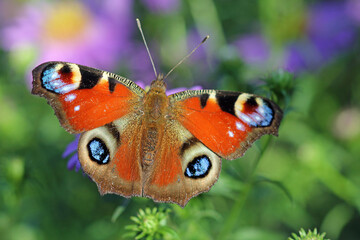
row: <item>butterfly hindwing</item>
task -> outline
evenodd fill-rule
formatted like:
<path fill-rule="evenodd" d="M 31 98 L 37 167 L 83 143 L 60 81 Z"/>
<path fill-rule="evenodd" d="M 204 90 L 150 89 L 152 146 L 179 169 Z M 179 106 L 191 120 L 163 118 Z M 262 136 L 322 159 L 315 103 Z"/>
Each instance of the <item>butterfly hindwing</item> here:
<path fill-rule="evenodd" d="M 170 96 L 170 101 L 172 101 L 175 109 L 177 109 L 178 121 L 189 131 L 206 146 L 223 158 L 228 159 L 235 159 L 241 157 L 249 146 L 256 140 L 265 134 L 277 135 L 280 122 L 282 118 L 282 111 L 277 105 L 268 99 L 251 94 L 227 91 L 205 90 L 200 90 L 196 91 L 185 91 Z"/>
<path fill-rule="evenodd" d="M 126 116 L 100 127 L 86 132 L 81 135 L 78 147 L 79 159 L 83 169 L 97 184 L 100 194 L 113 193 L 127 197 L 142 195 L 142 173 L 140 163 L 140 154 L 139 147 L 141 139 L 141 129 L 139 117 L 136 113 L 131 113 Z"/>
<path fill-rule="evenodd" d="M 140 98 L 144 94 L 144 90 L 131 81 L 127 79 L 111 73 L 88 67 L 71 63 L 61 62 L 48 62 L 40 65 L 33 70 L 33 88 L 32 93 L 45 97 L 53 108 L 62 126 L 71 133 L 79 133 L 102 126 L 125 115 L 133 110 Z"/>
<path fill-rule="evenodd" d="M 151 198 L 156 201 L 176 203 L 181 206 L 185 206 L 188 201 L 193 197 L 203 192 L 207 192 L 217 180 L 221 169 L 221 158 L 206 147 L 198 140 L 178 122 L 169 120 L 167 122 L 162 135 L 160 138 L 159 146 L 155 152 L 155 161 L 150 165 L 146 167 L 147 177 L 143 189 L 143 195 Z"/>

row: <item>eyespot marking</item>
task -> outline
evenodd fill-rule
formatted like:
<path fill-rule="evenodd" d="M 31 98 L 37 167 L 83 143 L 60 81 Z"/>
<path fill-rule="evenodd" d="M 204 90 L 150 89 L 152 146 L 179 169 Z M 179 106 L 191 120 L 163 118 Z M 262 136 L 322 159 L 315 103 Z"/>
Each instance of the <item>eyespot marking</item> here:
<path fill-rule="evenodd" d="M 57 63 L 53 63 L 46 66 L 43 70 L 40 77 L 42 87 L 46 89 L 51 92 L 61 94 L 65 94 L 71 91 L 76 90 L 79 86 L 79 78 L 77 72 L 78 66 L 74 64 Z"/>
<path fill-rule="evenodd" d="M 108 149 L 104 142 L 100 139 L 98 138 L 94 138 L 88 143 L 87 147 L 90 159 L 95 162 L 99 164 L 106 164 L 108 163 L 110 158 L 110 154 Z"/>
<path fill-rule="evenodd" d="M 258 104 L 255 97 L 253 96 L 249 96 L 251 97 L 247 97 L 249 98 L 247 99 L 245 104 L 249 107 L 257 107 L 258 105 Z"/>
<path fill-rule="evenodd" d="M 66 64 L 58 71 L 62 74 L 67 74 L 71 73 L 71 69 L 69 65 Z"/>
<path fill-rule="evenodd" d="M 184 174 L 187 177 L 192 178 L 194 179 L 206 177 L 209 172 L 212 166 L 210 159 L 206 155 L 202 155 L 202 156 L 195 157 L 192 161 L 188 163 L 187 167 Z"/>
<path fill-rule="evenodd" d="M 252 127 L 256 127 L 258 126 L 256 122 L 248 115 L 244 113 L 239 113 L 238 117 L 244 122 L 246 123 Z"/>
<path fill-rule="evenodd" d="M 44 88 L 51 92 L 62 94 L 64 94 L 76 89 L 77 89 L 78 85 L 78 84 L 72 82 L 72 76 L 71 69 L 69 73 L 65 68 L 64 72 L 63 70 L 66 65 L 62 67 L 62 64 L 51 64 L 44 69 L 41 75 L 41 83 Z"/>
<path fill-rule="evenodd" d="M 274 116 L 274 112 L 272 108 L 270 103 L 266 100 L 259 97 L 252 96 L 248 94 L 241 94 L 235 104 L 235 113 L 237 117 L 245 123 L 252 127 L 266 127 L 271 125 Z M 240 130 L 238 126 L 236 127 Z"/>
<path fill-rule="evenodd" d="M 270 103 L 264 100 L 262 100 L 262 104 L 259 105 L 256 111 L 257 113 L 257 115 L 259 115 L 261 119 L 261 121 L 259 121 L 259 125 L 263 127 L 270 126 L 272 122 L 274 116 L 274 112 L 272 108 L 271 107 Z"/>

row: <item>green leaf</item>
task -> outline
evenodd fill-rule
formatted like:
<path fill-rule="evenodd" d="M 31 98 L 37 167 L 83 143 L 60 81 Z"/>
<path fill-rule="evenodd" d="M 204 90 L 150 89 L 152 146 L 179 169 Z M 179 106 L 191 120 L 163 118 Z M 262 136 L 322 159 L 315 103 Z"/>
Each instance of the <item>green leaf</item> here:
<path fill-rule="evenodd" d="M 257 184 L 265 182 L 272 184 L 281 189 L 291 202 L 293 201 L 293 199 L 290 192 L 289 191 L 284 185 L 282 182 L 270 179 L 266 177 L 262 176 L 257 176 L 258 179 L 254 181 L 254 184 Z"/>

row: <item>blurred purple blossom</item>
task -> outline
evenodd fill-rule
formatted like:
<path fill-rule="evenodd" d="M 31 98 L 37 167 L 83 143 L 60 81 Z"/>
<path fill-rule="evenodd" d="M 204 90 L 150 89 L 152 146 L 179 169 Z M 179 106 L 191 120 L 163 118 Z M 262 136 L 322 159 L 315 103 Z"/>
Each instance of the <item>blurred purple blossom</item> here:
<path fill-rule="evenodd" d="M 263 63 L 268 60 L 268 59 L 270 52 L 270 47 L 266 40 L 262 35 L 258 34 L 251 34 L 243 36 L 239 39 L 239 40 L 235 42 L 235 46 L 236 46 L 239 52 L 239 54 L 243 61 L 247 63 L 248 64 L 259 64 Z"/>
<path fill-rule="evenodd" d="M 346 4 L 346 11 L 349 16 L 350 17 L 356 22 L 354 23 L 360 24 L 360 0 L 348 0 Z"/>
<path fill-rule="evenodd" d="M 278 60 L 272 56 L 282 56 L 282 61 L 279 62 L 280 66 L 291 72 L 298 73 L 304 71 L 312 70 L 321 66 L 341 52 L 350 48 L 355 39 L 356 27 L 354 20 L 355 16 L 350 16 L 347 8 L 350 3 L 360 8 L 360 0 L 351 0 L 347 2 L 321 2 L 309 8 L 307 18 L 307 28 L 302 38 L 295 40 L 289 40 L 287 47 L 282 48 L 280 54 L 278 49 L 274 48 L 262 33 L 255 33 L 243 36 L 233 44 L 238 48 L 240 58 L 241 57 L 246 64 L 256 66 L 260 64 L 260 68 L 271 64 L 269 63 Z M 357 16 L 360 18 L 360 11 Z"/>
<path fill-rule="evenodd" d="M 355 26 L 351 19 L 347 14 L 345 2 L 326 2 L 320 3 L 312 7 L 309 12 L 308 27 L 308 37 L 319 53 L 323 60 L 326 60 L 332 57 L 336 54 L 345 49 L 353 42 L 355 35 Z"/>
<path fill-rule="evenodd" d="M 80 136 L 80 134 L 77 134 L 75 138 L 75 140 L 70 143 L 69 143 L 62 156 L 63 158 L 67 158 L 70 156 L 71 156 L 68 161 L 67 166 L 68 170 L 72 170 L 75 168 L 76 171 L 78 171 L 81 167 L 78 157 L 77 149 Z"/>
<path fill-rule="evenodd" d="M 56 3 L 47 3 L 37 4 L 36 7 L 32 5 L 25 5 L 13 22 L 2 30 L 1 34 L 3 39 L 2 43 L 4 50 L 13 51 L 25 46 L 35 48 L 38 55 L 31 67 L 32 68 L 41 62 L 58 60 L 79 63 L 99 68 L 110 69 L 114 67 L 119 58 L 124 57 L 128 51 L 131 40 L 130 39 L 134 23 L 134 19 L 132 15 L 132 0 L 127 0 L 119 1 L 111 0 L 107 1 L 98 8 L 94 10 L 88 3 L 93 1 L 86 1 L 70 2 L 66 4 Z"/>
<path fill-rule="evenodd" d="M 285 56 L 285 63 L 284 67 L 287 71 L 294 72 L 299 72 L 306 69 L 308 66 L 306 59 L 306 58 L 300 48 L 296 45 L 291 45 L 293 46 L 288 47 L 287 52 L 287 56 Z"/>
<path fill-rule="evenodd" d="M 156 13 L 162 12 L 165 13 L 169 13 L 174 11 L 178 9 L 180 3 L 179 0 L 143 0 L 143 2 L 149 10 L 150 10 Z"/>
<path fill-rule="evenodd" d="M 284 55 L 284 59 L 282 67 L 286 70 L 295 73 L 299 73 L 303 71 L 313 70 L 320 66 L 323 62 L 321 61 L 320 57 L 315 48 L 312 44 L 307 41 L 296 41 L 291 43 L 285 48 Z"/>
<path fill-rule="evenodd" d="M 137 43 L 139 44 L 134 44 L 132 51 L 128 60 L 130 64 L 130 69 L 132 74 L 131 79 L 132 79 L 138 83 L 139 82 L 144 84 L 144 88 L 146 85 L 150 85 L 151 81 L 156 79 L 151 63 L 149 56 L 143 43 Z M 152 53 L 152 56 L 155 63 L 158 63 L 156 54 Z"/>
<path fill-rule="evenodd" d="M 187 40 L 188 51 L 189 50 L 191 50 L 196 46 L 207 36 L 201 36 L 197 30 L 193 28 L 188 31 Z M 191 56 L 188 60 L 190 62 L 204 62 L 206 59 L 207 55 L 206 48 L 208 47 L 207 44 L 209 43 L 205 43 L 205 44 L 196 50 Z M 185 54 L 187 53 L 182 53 Z"/>

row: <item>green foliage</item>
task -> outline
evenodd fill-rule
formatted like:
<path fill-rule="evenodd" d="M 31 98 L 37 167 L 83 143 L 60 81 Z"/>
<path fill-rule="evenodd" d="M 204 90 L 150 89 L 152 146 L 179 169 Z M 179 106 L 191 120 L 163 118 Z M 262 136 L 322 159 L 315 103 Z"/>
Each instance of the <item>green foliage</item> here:
<path fill-rule="evenodd" d="M 288 112 L 290 107 L 292 96 L 294 95 L 296 88 L 296 80 L 294 75 L 281 69 L 280 69 L 270 74 L 262 80 L 265 82 L 260 92 L 277 102 L 282 108 L 286 112 Z"/>
<path fill-rule="evenodd" d="M 292 233 L 292 237 L 294 238 L 289 237 L 288 240 L 330 240 L 325 238 L 326 233 L 318 234 L 317 231 L 316 227 L 313 231 L 310 230 L 309 229 L 307 234 L 304 229 L 301 229 L 299 232 L 299 236 L 294 233 Z"/>

